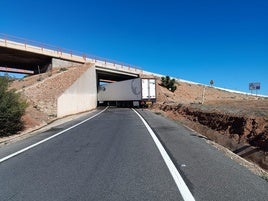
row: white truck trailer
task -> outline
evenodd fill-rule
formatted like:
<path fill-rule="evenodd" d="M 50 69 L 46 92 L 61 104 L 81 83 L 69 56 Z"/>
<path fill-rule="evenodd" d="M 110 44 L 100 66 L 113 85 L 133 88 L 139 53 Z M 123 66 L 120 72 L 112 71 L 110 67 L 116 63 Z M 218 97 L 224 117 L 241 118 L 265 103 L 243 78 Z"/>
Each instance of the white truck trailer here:
<path fill-rule="evenodd" d="M 107 84 L 99 86 L 98 91 L 98 101 L 99 105 L 115 105 L 121 107 L 144 107 L 149 105 L 156 101 L 156 81 L 155 79 L 147 78 L 136 78 L 134 79 L 117 82 Z"/>

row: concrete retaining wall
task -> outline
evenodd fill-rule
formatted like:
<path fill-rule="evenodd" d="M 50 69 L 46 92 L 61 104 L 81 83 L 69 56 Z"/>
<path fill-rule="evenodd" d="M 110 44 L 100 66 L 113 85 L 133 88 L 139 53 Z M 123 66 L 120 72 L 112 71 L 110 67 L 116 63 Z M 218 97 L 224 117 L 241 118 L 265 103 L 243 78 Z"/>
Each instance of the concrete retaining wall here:
<path fill-rule="evenodd" d="M 52 68 L 64 68 L 76 66 L 81 64 L 82 63 L 68 61 L 60 59 L 54 58 L 52 58 Z"/>
<path fill-rule="evenodd" d="M 97 88 L 96 73 L 95 66 L 93 66 L 86 71 L 76 82 L 59 97 L 57 101 L 57 117 L 61 117 L 86 111 L 93 109 L 97 107 Z"/>

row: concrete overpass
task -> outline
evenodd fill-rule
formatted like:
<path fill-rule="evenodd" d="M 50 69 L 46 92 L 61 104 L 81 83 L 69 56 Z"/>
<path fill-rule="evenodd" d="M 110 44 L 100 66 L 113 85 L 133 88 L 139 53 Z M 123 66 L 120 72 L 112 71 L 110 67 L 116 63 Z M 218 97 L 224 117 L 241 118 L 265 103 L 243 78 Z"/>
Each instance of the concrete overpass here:
<path fill-rule="evenodd" d="M 126 79 L 130 77 L 138 77 L 143 71 L 140 69 L 132 66 L 117 62 L 109 61 L 105 59 L 101 59 L 96 57 L 90 57 L 85 54 L 80 53 L 65 49 L 63 49 L 37 42 L 16 37 L 0 34 L 0 63 L 1 71 L 12 71 L 17 72 L 17 68 L 22 72 L 24 72 L 20 70 L 25 70 L 25 74 L 30 74 L 28 73 L 36 74 L 45 72 L 52 68 L 67 67 L 74 66 L 79 64 L 83 64 L 90 63 L 94 64 L 99 76 L 105 79 L 111 78 L 116 80 Z"/>
<path fill-rule="evenodd" d="M 103 80 L 119 81 L 138 77 L 144 72 L 141 69 L 117 62 L 108 61 L 108 60 L 95 57 L 90 57 L 85 54 L 62 49 L 36 42 L 6 35 L 0 34 L 0 71 L 15 72 L 30 74 L 34 74 L 43 73 L 53 68 L 59 68 L 75 66 L 83 64 L 91 64 L 91 66 L 87 72 L 76 81 L 73 85 L 57 98 L 57 116 L 60 117 L 81 112 L 95 108 L 97 105 L 97 93 L 98 83 Z"/>

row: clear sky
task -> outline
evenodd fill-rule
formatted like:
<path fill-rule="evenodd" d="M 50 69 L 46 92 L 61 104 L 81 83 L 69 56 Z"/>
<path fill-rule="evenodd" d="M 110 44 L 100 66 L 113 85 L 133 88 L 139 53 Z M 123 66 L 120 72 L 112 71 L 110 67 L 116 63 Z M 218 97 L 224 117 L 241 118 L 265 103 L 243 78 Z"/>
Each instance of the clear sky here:
<path fill-rule="evenodd" d="M 78 0 L 74 1 L 46 0 L 1 0 L 0 25 L 0 33 L 16 36 L 86 53 L 87 54 L 101 57 L 137 66 L 145 70 L 200 83 L 209 84 L 210 79 L 214 80 L 215 86 L 248 92 L 248 82 L 261 82 L 260 94 L 268 95 L 268 0 L 262 0 L 124 0 Z"/>

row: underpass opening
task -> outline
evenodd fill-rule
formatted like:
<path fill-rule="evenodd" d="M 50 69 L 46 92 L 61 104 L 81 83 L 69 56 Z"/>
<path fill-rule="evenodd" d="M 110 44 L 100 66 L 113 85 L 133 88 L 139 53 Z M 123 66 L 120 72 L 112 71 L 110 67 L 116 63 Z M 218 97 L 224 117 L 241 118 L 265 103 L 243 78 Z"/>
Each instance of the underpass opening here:
<path fill-rule="evenodd" d="M 98 70 L 98 69 L 96 70 L 97 76 L 98 81 L 100 81 L 108 83 L 114 82 L 127 80 L 139 77 L 140 76 L 136 74 L 132 74 L 121 72 L 114 72 L 106 70 Z"/>
<path fill-rule="evenodd" d="M 99 74 L 97 88 L 97 96 L 98 106 L 109 106 L 126 107 L 130 108 L 137 107 L 148 107 L 152 105 L 156 100 L 156 81 L 154 78 L 150 78 L 130 77 L 128 79 L 120 78 L 124 80 L 116 81 L 111 78 L 107 77 L 103 77 Z"/>
<path fill-rule="evenodd" d="M 34 74 L 43 73 L 47 71 L 51 66 L 52 62 L 52 58 L 48 56 L 29 52 L 4 47 L 0 47 L 0 66 L 3 67 L 1 71 L 29 74 Z"/>
<path fill-rule="evenodd" d="M 97 78 L 97 83 L 98 93 L 105 88 L 108 84 L 113 83 L 120 82 L 128 80 L 132 80 L 139 77 L 139 74 L 132 74 L 125 72 L 113 72 L 105 70 L 96 70 Z M 128 108 L 134 107 L 133 101 L 125 100 L 116 100 L 116 99 L 104 101 L 98 99 L 98 106 L 107 106 L 126 107 L 130 107 Z M 117 92 L 120 93 L 120 91 Z"/>

